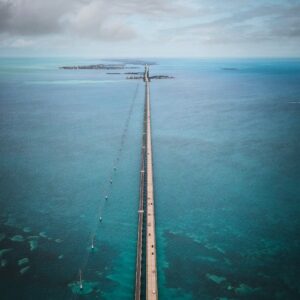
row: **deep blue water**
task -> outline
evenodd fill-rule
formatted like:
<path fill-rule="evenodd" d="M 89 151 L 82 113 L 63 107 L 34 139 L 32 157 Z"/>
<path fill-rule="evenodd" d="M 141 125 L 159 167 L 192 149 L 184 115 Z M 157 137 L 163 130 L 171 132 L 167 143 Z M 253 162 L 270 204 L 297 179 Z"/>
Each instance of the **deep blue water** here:
<path fill-rule="evenodd" d="M 157 65 L 151 67 L 151 73 L 173 75 L 176 79 L 152 81 L 151 88 L 158 263 L 159 293 L 160 299 L 300 299 L 300 186 L 300 59 L 217 59 L 213 60 L 171 59 L 156 59 Z M 92 287 L 92 292 L 78 299 L 132 299 L 134 291 L 140 154 L 142 131 L 144 86 L 142 82 L 126 80 L 124 75 L 109 75 L 104 71 L 58 69 L 60 65 L 89 64 L 99 60 L 69 59 L 16 59 L 0 59 L 0 253 L 1 257 L 0 278 L 0 299 L 76 299 L 78 269 L 82 269 L 86 290 Z M 90 252 L 90 246 L 93 235 L 96 251 Z M 102 224 L 97 220 L 100 214 L 103 219 Z"/>

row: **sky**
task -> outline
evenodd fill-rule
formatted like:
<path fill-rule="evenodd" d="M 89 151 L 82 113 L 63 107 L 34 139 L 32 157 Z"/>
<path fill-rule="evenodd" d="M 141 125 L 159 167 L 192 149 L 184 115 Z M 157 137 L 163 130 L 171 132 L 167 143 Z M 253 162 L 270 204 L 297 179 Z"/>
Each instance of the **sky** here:
<path fill-rule="evenodd" d="M 0 56 L 51 56 L 136 57 L 300 57 L 300 0 L 141 0 L 0 0 Z"/>

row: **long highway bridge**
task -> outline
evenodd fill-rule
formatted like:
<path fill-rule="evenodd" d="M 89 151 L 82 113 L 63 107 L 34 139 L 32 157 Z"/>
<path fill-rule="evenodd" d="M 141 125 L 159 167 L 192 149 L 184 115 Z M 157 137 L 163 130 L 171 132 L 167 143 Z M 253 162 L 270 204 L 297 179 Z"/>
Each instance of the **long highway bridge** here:
<path fill-rule="evenodd" d="M 137 246 L 136 269 L 135 300 L 139 300 L 143 299 L 150 300 L 158 300 L 157 274 L 156 253 L 155 220 L 154 196 L 153 175 L 151 124 L 150 97 L 150 85 L 149 68 L 146 64 L 144 73 L 145 91 L 144 123 L 143 130 L 143 136 L 141 156 L 140 185 L 140 191 L 138 217 L 138 231 Z"/>
<path fill-rule="evenodd" d="M 135 292 L 135 300 L 158 300 L 157 271 L 156 237 L 155 232 L 155 216 L 154 199 L 153 168 L 152 142 L 151 131 L 150 87 L 150 79 L 155 77 L 149 77 L 149 68 L 146 64 L 143 78 L 145 85 L 145 96 L 144 107 L 143 130 L 141 156 L 139 200 L 138 219 L 138 229 L 136 257 L 136 269 Z M 82 278 L 82 271 L 86 266 L 89 254 L 87 254 L 81 268 L 79 270 L 79 281 L 77 281 L 78 289 L 75 293 L 75 297 L 86 294 L 86 284 Z M 101 224 L 102 220 L 101 215 L 97 217 Z M 91 249 L 93 252 L 94 246 L 93 239 Z M 104 200 L 108 200 L 108 195 L 106 195 Z M 112 183 L 112 179 L 110 179 L 110 187 Z M 114 172 L 116 171 L 116 167 L 114 167 Z M 118 156 L 117 161 L 120 160 Z"/>

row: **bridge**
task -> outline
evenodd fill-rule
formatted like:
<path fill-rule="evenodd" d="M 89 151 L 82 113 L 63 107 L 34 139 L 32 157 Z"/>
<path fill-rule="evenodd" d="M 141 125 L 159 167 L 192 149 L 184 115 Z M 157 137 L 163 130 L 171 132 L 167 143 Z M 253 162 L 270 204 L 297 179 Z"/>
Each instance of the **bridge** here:
<path fill-rule="evenodd" d="M 135 300 L 139 300 L 143 299 L 150 300 L 157 300 L 158 298 L 156 252 L 155 219 L 154 196 L 153 173 L 152 139 L 151 134 L 151 122 L 150 99 L 150 87 L 149 68 L 146 64 L 143 78 L 145 83 L 145 97 L 144 118 L 143 135 L 141 157 L 140 184 L 140 189 L 138 217 L 138 232 L 137 245 L 136 268 Z"/>

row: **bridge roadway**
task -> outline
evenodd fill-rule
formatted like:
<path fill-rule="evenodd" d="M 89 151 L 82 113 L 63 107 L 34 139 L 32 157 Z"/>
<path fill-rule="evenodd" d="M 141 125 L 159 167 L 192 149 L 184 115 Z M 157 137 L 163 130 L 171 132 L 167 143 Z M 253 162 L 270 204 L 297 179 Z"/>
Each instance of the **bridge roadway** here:
<path fill-rule="evenodd" d="M 147 130 L 146 156 L 147 166 L 147 224 L 146 259 L 146 300 L 157 300 L 158 298 L 157 280 L 156 247 L 155 224 L 154 194 L 153 177 L 152 145 L 151 136 L 151 123 L 150 100 L 150 84 L 147 70 L 147 74 L 145 82 L 146 86 L 146 100 Z"/>
<path fill-rule="evenodd" d="M 137 248 L 136 269 L 135 300 L 141 300 L 145 296 L 146 300 L 158 300 L 157 277 L 156 252 L 155 223 L 154 196 L 153 179 L 152 145 L 151 136 L 151 124 L 150 101 L 150 89 L 149 70 L 146 65 L 144 74 L 145 88 L 145 99 L 143 139 L 142 148 L 140 179 L 140 194 L 139 207 Z M 142 273 L 146 275 L 146 290 L 142 292 Z M 144 232 L 146 235 L 146 256 L 143 254 Z M 146 212 L 146 230 L 144 230 L 144 215 Z M 146 262 L 143 264 L 143 258 L 146 257 Z M 144 203 L 144 197 L 146 197 L 146 203 Z M 143 267 L 147 267 L 144 273 Z"/>

